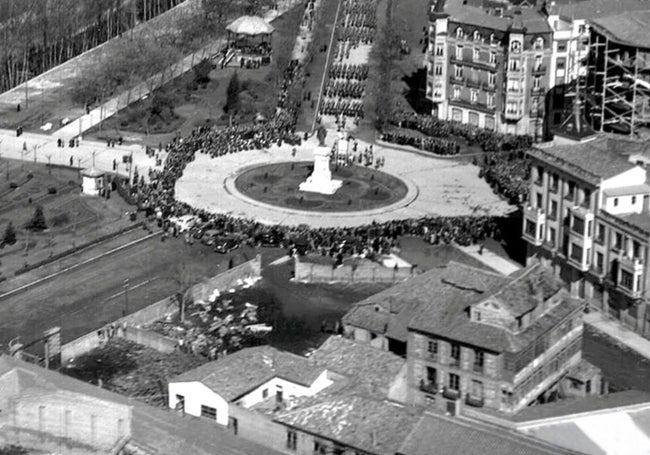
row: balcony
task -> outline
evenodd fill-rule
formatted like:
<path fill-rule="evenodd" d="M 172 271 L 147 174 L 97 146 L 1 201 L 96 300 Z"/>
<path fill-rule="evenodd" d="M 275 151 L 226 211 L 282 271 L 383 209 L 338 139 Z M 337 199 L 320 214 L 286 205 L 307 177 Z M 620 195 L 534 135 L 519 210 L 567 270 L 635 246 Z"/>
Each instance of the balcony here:
<path fill-rule="evenodd" d="M 472 88 L 483 89 L 486 84 L 485 83 L 475 79 L 470 78 L 466 80 L 466 86 Z"/>
<path fill-rule="evenodd" d="M 425 393 L 432 395 L 434 395 L 438 393 L 439 389 L 436 383 L 432 382 L 429 382 L 422 379 L 423 380 L 420 380 L 419 390 Z"/>
<path fill-rule="evenodd" d="M 543 242 L 543 229 L 545 221 L 545 215 L 543 210 L 538 208 L 534 208 L 529 205 L 524 207 L 523 228 L 523 236 L 526 241 L 540 247 Z"/>
<path fill-rule="evenodd" d="M 621 257 L 619 260 L 619 264 L 620 268 L 629 272 L 632 274 L 639 274 L 643 273 L 644 266 L 644 262 L 641 258 L 637 258 Z"/>
<path fill-rule="evenodd" d="M 491 63 L 483 61 L 480 61 L 460 59 L 453 55 L 450 59 L 451 63 L 464 65 L 475 68 L 493 72 L 497 70 L 497 63 Z"/>
<path fill-rule="evenodd" d="M 541 75 L 545 74 L 547 69 L 544 65 L 540 66 L 533 67 L 532 72 L 533 75 Z"/>
<path fill-rule="evenodd" d="M 475 397 L 469 394 L 467 394 L 466 399 L 465 401 L 467 405 L 474 407 L 483 407 L 484 405 L 484 398 L 482 397 Z"/>
<path fill-rule="evenodd" d="M 532 88 L 531 92 L 533 96 L 543 96 L 545 95 L 547 91 L 546 87 L 539 87 L 535 88 Z"/>
<path fill-rule="evenodd" d="M 633 258 L 622 256 L 619 259 L 619 271 L 617 283 L 617 288 L 625 294 L 634 299 L 640 298 L 643 290 L 642 280 L 644 269 L 644 263 L 642 259 L 638 258 Z"/>
<path fill-rule="evenodd" d="M 456 400 L 460 398 L 461 395 L 460 390 L 452 389 L 446 386 L 445 386 L 442 394 L 445 398 L 450 399 Z"/>

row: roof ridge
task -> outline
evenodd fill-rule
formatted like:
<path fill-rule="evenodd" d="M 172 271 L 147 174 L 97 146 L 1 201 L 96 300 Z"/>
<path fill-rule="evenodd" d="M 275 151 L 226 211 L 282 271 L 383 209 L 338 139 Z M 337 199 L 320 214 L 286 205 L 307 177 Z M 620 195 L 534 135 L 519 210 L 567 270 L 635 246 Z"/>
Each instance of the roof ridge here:
<path fill-rule="evenodd" d="M 524 272 L 517 276 L 513 278 L 499 289 L 498 291 L 490 295 L 489 297 L 495 297 L 503 293 L 507 289 L 511 287 L 518 282 L 524 278 L 529 276 L 532 272 L 540 267 L 540 263 L 536 263 L 524 269 Z"/>
<path fill-rule="evenodd" d="M 449 266 L 454 265 L 470 269 L 475 270 L 481 273 L 495 276 L 501 278 L 507 277 L 496 271 L 488 270 L 475 266 L 456 261 L 456 260 L 451 259 L 447 265 L 447 266 L 443 267 L 443 270 L 449 268 Z"/>

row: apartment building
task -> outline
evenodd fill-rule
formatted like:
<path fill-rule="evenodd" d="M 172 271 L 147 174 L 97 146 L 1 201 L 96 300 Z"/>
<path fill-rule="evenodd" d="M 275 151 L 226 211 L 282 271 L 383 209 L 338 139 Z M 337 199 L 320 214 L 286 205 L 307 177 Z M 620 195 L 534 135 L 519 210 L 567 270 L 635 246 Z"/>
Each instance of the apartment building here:
<path fill-rule="evenodd" d="M 647 292 L 649 284 L 647 261 L 650 244 L 650 186 L 647 181 L 647 166 L 650 162 L 650 144 L 601 136 L 581 144 L 532 149 L 528 154 L 532 163 L 529 200 L 523 210 L 523 236 L 528 246 L 528 263 L 539 262 L 552 268 L 569 285 L 572 296 L 582 298 L 622 321 L 631 329 L 650 338 L 650 313 L 647 308 Z"/>
<path fill-rule="evenodd" d="M 438 0 L 431 5 L 429 29 L 429 42 L 426 54 L 427 80 L 426 96 L 434 103 L 433 115 L 441 119 L 455 121 L 505 133 L 530 135 L 541 138 L 543 133 L 545 96 L 549 86 L 549 68 L 552 50 L 552 31 L 542 12 L 534 8 L 508 8 L 506 4 L 488 8 L 468 0 Z"/>

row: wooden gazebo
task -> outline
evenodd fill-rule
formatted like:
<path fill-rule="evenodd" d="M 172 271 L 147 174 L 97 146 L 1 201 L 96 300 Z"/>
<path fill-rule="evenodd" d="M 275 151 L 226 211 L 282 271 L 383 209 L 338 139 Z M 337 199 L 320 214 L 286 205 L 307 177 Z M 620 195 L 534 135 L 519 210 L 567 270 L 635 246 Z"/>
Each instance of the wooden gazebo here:
<path fill-rule="evenodd" d="M 257 16 L 243 16 L 230 23 L 226 28 L 228 35 L 228 48 L 236 53 L 234 59 L 234 63 L 242 67 L 248 67 L 270 63 L 270 59 L 272 48 L 272 36 L 274 29 L 271 25 L 262 18 Z"/>

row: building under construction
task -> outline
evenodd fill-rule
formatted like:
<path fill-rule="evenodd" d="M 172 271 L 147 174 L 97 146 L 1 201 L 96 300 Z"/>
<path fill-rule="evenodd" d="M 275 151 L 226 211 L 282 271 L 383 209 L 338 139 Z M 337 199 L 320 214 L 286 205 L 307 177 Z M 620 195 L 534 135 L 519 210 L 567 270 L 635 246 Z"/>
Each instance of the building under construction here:
<path fill-rule="evenodd" d="M 591 20 L 590 50 L 588 60 L 586 106 L 586 115 L 594 130 L 642 137 L 646 138 L 650 137 L 650 41 L 648 33 L 650 26 L 650 11 L 634 11 Z"/>

